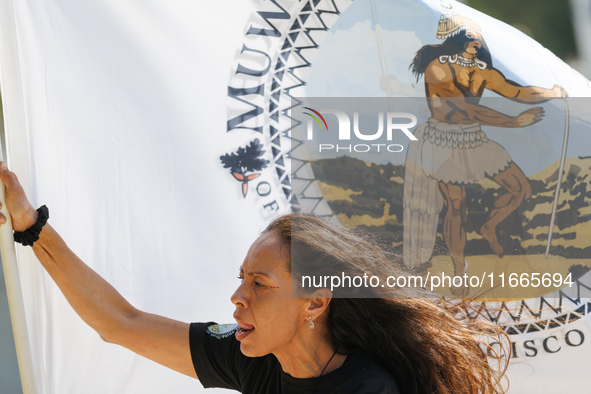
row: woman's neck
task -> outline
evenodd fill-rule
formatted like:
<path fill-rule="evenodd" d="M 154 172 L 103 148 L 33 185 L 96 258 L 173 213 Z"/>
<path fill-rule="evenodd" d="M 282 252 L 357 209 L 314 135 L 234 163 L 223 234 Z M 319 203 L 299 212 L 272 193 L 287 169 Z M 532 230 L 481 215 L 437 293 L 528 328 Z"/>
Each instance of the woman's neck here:
<path fill-rule="evenodd" d="M 310 335 L 305 338 L 295 338 L 283 349 L 279 349 L 273 353 L 277 358 L 284 372 L 295 378 L 311 378 L 326 374 L 342 366 L 347 356 L 336 353 L 335 349 L 327 339 L 321 338 L 314 338 L 314 335 Z"/>

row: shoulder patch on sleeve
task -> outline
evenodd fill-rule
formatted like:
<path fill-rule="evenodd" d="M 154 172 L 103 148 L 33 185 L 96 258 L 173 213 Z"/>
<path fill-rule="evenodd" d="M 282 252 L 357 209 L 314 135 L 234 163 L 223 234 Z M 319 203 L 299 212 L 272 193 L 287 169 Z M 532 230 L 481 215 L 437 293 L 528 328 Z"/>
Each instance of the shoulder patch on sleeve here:
<path fill-rule="evenodd" d="M 234 334 L 238 330 L 239 326 L 236 324 L 215 324 L 207 327 L 206 332 L 210 335 L 218 339 L 226 338 Z"/>

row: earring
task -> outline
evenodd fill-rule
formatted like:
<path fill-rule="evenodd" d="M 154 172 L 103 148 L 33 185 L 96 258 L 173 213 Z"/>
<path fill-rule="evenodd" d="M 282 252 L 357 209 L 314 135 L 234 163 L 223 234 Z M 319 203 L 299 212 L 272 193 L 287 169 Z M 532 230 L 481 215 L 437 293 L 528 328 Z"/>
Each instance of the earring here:
<path fill-rule="evenodd" d="M 314 324 L 312 320 L 312 316 L 309 316 L 308 329 L 313 329 L 315 328 Z"/>

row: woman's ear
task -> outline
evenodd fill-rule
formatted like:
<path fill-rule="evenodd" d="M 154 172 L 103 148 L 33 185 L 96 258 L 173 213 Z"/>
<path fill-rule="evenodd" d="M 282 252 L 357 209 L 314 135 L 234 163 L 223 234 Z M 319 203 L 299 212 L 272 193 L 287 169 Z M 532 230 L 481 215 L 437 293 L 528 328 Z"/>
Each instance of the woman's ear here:
<path fill-rule="evenodd" d="M 332 298 L 332 292 L 326 288 L 322 288 L 315 291 L 310 299 L 310 303 L 308 307 L 308 314 L 314 318 L 317 318 L 322 315 L 327 308 Z"/>

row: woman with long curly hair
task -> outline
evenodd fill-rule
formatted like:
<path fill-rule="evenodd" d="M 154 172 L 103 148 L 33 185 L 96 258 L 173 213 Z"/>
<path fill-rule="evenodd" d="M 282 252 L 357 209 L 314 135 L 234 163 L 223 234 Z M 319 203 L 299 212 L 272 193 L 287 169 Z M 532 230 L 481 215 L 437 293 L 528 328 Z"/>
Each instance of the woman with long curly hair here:
<path fill-rule="evenodd" d="M 488 347 L 486 338 L 508 344 L 507 336 L 500 327 L 485 320 L 472 311 L 468 302 L 448 302 L 429 293 L 412 288 L 397 289 L 393 292 L 390 288 L 361 286 L 356 289 L 362 297 L 348 297 L 352 288 L 337 287 L 333 292 L 329 304 L 318 319 L 337 354 L 347 355 L 357 351 L 367 354 L 394 377 L 401 393 L 504 393 L 501 383 L 506 361 L 501 353 L 497 353 Z M 350 277 L 361 277 L 370 272 L 382 280 L 388 276 L 398 277 L 408 275 L 395 261 L 401 258 L 388 252 L 367 233 L 344 228 L 340 225 L 312 215 L 292 214 L 280 217 L 266 228 L 262 236 L 278 237 L 281 247 L 291 256 L 287 264 L 294 282 L 301 283 L 302 273 L 310 273 L 322 277 L 342 273 Z"/>
<path fill-rule="evenodd" d="M 390 254 L 381 249 L 370 237 L 314 216 L 295 214 L 285 215 L 272 222 L 251 247 L 240 268 L 240 284 L 231 299 L 236 307 L 234 317 L 238 325 L 219 325 L 212 322 L 189 324 L 136 310 L 110 285 L 77 257 L 48 223 L 47 209 L 35 211 L 27 199 L 15 175 L 0 161 L 0 179 L 6 186 L 6 201 L 17 240 L 32 247 L 39 260 L 59 287 L 73 308 L 105 341 L 118 344 L 172 369 L 198 379 L 207 387 L 222 387 L 255 394 L 302 393 L 314 394 L 481 393 L 502 393 L 503 356 L 487 346 L 487 337 L 498 341 L 504 334 L 500 328 L 482 319 L 468 317 L 461 303 L 453 304 L 434 298 L 425 298 L 426 293 L 397 288 L 394 294 L 360 291 L 357 296 L 378 298 L 342 298 L 341 290 L 327 287 L 305 288 L 300 285 L 302 276 L 311 269 L 321 273 L 337 270 L 350 276 L 371 272 L 386 275 L 399 274 Z M 6 218 L 0 214 L 0 223 L 6 223 Z"/>

